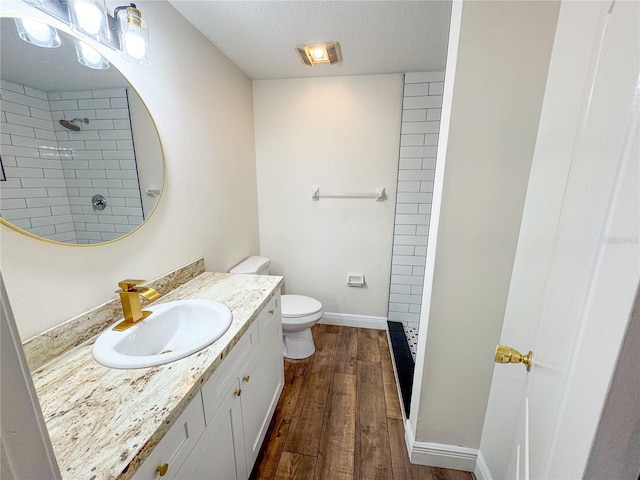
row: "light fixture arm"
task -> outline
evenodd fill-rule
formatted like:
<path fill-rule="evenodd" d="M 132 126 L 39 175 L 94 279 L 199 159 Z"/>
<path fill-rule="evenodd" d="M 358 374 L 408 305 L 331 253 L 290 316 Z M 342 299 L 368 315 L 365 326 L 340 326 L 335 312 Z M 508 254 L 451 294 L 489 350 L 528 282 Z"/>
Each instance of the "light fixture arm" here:
<path fill-rule="evenodd" d="M 116 25 L 112 27 L 110 23 L 110 29 L 115 32 L 119 30 L 119 25 L 118 20 L 117 22 L 119 12 L 126 9 L 131 8 L 137 9 L 137 7 L 135 3 L 131 3 L 128 5 L 119 6 L 115 8 L 113 13 L 113 17 L 115 20 L 114 25 Z"/>

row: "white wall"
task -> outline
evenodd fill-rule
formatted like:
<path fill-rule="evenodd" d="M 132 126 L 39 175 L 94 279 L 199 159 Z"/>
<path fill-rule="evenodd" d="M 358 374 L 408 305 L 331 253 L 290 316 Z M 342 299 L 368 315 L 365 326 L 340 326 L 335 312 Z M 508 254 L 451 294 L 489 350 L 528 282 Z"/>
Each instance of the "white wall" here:
<path fill-rule="evenodd" d="M 251 81 L 166 2 L 142 1 L 137 3 L 150 27 L 152 66 L 144 68 L 125 63 L 119 54 L 104 47 L 100 49 L 113 65 L 117 66 L 138 91 L 156 122 L 165 153 L 166 180 L 164 193 L 153 216 L 133 235 L 111 244 L 95 247 L 60 246 L 29 238 L 2 225 L 0 257 L 2 272 L 21 336 L 27 338 L 114 297 L 118 281 L 127 278 L 154 278 L 200 256 L 204 256 L 207 270 L 225 271 L 248 255 L 258 254 L 258 226 Z M 17 0 L 0 3 L 1 13 L 26 13 L 35 18 L 40 12 Z"/>
<path fill-rule="evenodd" d="M 494 352 L 503 318 L 529 172 L 537 130 L 558 9 L 556 2 L 508 2 L 474 1 L 463 4 L 446 158 L 437 168 L 444 168 L 444 183 L 435 187 L 434 196 L 442 196 L 438 222 L 431 225 L 427 265 L 431 254 L 434 267 L 424 293 L 421 333 L 426 332 L 426 347 L 422 344 L 424 363 L 417 372 L 410 421 L 417 442 L 475 448 L 479 446 L 493 368 Z"/>
<path fill-rule="evenodd" d="M 254 105 L 259 205 L 261 254 L 271 258 L 274 273 L 285 274 L 285 292 L 313 296 L 322 302 L 326 312 L 386 317 L 389 286 L 402 102 L 403 75 L 384 75 L 264 81 L 254 82 Z M 314 185 L 322 192 L 374 192 L 376 187 L 386 187 L 388 201 L 378 202 L 371 199 L 321 199 L 316 202 L 311 200 Z M 347 287 L 347 274 L 351 272 L 363 272 L 367 284 L 365 288 Z"/>

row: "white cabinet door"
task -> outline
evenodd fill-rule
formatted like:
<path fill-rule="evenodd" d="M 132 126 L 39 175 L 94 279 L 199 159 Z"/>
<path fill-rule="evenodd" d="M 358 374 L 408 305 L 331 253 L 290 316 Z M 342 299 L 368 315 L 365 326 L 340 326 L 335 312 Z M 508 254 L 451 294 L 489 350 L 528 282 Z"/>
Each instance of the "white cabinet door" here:
<path fill-rule="evenodd" d="M 247 372 L 240 378 L 242 390 L 242 414 L 247 470 L 251 471 L 260 449 L 284 384 L 284 378 L 282 348 L 282 329 L 281 322 L 277 320 L 261 339 L 261 344 L 247 367 Z"/>
<path fill-rule="evenodd" d="M 245 460 L 244 444 L 242 436 L 242 416 L 239 384 L 237 380 L 227 391 L 218 409 L 209 422 L 205 431 L 178 473 L 176 478 L 187 480 L 246 480 L 248 476 Z"/>
<path fill-rule="evenodd" d="M 176 478 L 176 474 L 205 429 L 205 424 L 201 397 L 199 393 L 191 402 L 136 472 L 132 480 L 157 480 L 161 478 L 170 480 Z M 161 469 L 165 469 L 163 476 L 158 472 L 157 468 Z"/>

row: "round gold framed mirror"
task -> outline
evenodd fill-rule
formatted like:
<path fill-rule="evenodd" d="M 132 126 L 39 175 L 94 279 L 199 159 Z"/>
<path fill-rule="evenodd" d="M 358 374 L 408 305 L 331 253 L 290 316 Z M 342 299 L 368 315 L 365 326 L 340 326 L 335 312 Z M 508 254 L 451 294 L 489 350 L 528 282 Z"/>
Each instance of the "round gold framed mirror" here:
<path fill-rule="evenodd" d="M 0 158 L 0 215 L 2 224 L 30 236 L 65 245 L 98 245 L 116 240 L 132 233 L 152 214 L 159 200 L 164 182 L 164 155 L 156 126 L 146 107 L 133 87 L 113 65 L 105 69 L 89 68 L 79 62 L 78 39 L 59 30 L 60 45 L 52 49 L 33 45 L 20 38 L 14 18 L 2 17 L 0 21 L 0 115 L 2 124 Z"/>

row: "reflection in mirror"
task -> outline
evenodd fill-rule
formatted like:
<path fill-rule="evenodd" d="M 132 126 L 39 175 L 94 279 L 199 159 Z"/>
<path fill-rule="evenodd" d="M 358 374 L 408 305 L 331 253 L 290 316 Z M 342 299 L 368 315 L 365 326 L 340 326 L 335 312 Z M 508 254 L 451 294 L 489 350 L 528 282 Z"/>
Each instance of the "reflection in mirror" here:
<path fill-rule="evenodd" d="M 32 235 L 69 244 L 94 244 L 114 240 L 135 230 L 152 212 L 159 197 L 164 175 L 162 149 L 154 123 L 142 101 L 127 80 L 112 66 L 99 71 L 78 63 L 74 37 L 59 31 L 61 45 L 57 48 L 40 48 L 20 39 L 13 18 L 2 18 L 0 26 L 0 80 L 1 157 L 5 178 L 0 184 L 0 215 L 3 221 Z"/>

